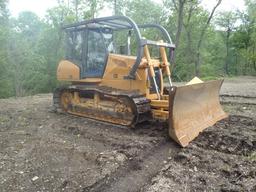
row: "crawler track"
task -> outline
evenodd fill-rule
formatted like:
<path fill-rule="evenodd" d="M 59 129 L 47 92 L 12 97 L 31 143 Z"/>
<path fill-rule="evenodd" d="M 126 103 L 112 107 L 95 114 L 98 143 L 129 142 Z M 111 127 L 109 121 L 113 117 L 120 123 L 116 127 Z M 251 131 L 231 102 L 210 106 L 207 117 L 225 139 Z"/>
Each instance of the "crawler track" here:
<path fill-rule="evenodd" d="M 64 112 L 76 115 L 116 124 L 128 126 L 133 126 L 144 121 L 150 120 L 151 116 L 150 107 L 150 101 L 138 93 L 136 92 L 128 92 L 121 90 L 105 87 L 99 87 L 76 85 L 71 86 L 58 88 L 54 91 L 53 98 L 53 104 L 55 111 L 63 113 Z M 79 93 L 78 94 L 79 99 L 75 100 L 74 95 L 75 93 Z M 96 101 L 95 96 L 96 94 L 98 98 Z"/>

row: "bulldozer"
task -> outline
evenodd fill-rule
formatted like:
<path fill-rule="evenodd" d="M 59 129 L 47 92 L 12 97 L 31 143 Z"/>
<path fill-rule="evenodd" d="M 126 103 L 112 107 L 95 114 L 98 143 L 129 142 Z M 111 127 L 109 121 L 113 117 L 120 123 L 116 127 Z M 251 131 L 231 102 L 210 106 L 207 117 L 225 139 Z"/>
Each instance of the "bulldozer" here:
<path fill-rule="evenodd" d="M 65 36 L 65 58 L 59 62 L 57 69 L 57 80 L 69 83 L 55 89 L 53 96 L 53 105 L 56 111 L 80 116 L 114 124 L 136 128 L 136 125 L 145 121 L 152 121 L 167 122 L 169 129 L 169 136 L 184 148 L 205 129 L 220 120 L 227 117 L 220 104 L 219 97 L 219 93 L 223 80 L 217 80 L 205 82 L 196 77 L 186 84 L 179 86 L 174 86 L 172 80 L 173 61 L 175 46 L 172 41 L 169 34 L 165 28 L 157 24 L 136 24 L 131 18 L 124 16 L 111 16 L 78 22 L 64 26 Z M 150 35 L 158 38 L 156 40 L 146 39 L 142 34 L 147 32 L 152 29 L 155 33 Z"/>

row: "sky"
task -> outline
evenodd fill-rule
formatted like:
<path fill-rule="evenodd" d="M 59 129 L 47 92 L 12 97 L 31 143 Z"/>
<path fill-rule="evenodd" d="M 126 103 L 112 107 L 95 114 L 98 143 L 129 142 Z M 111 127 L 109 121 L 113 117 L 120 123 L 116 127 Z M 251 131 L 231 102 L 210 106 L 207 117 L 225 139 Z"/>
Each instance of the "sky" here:
<path fill-rule="evenodd" d="M 25 11 L 31 11 L 35 13 L 40 17 L 44 17 L 45 14 L 47 9 L 51 8 L 57 5 L 56 0 L 9 0 L 9 9 L 10 11 L 12 16 L 17 17 L 20 12 Z M 238 9 L 241 11 L 245 9 L 244 2 L 244 0 L 223 0 L 221 4 L 218 8 L 219 11 L 229 11 Z M 202 0 L 202 5 L 209 10 L 211 10 L 214 6 L 216 4 L 216 0 Z M 111 14 L 111 12 L 109 12 L 101 16 L 106 16 Z M 153 0 L 156 1 L 157 3 L 157 0 Z"/>
<path fill-rule="evenodd" d="M 25 11 L 31 11 L 37 14 L 38 16 L 43 17 L 45 14 L 47 9 L 51 8 L 57 5 L 57 1 L 55 0 L 9 0 L 9 9 L 12 16 L 17 17 L 20 12 Z"/>

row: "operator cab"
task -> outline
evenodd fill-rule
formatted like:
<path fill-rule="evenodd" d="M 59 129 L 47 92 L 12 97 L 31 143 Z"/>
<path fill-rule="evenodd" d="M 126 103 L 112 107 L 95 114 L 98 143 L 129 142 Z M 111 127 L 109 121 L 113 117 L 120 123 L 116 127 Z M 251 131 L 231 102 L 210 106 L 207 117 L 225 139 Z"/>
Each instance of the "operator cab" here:
<path fill-rule="evenodd" d="M 127 17 L 123 16 L 113 16 L 94 19 L 80 22 L 64 26 L 64 29 L 66 33 L 66 60 L 70 61 L 79 67 L 80 75 L 80 79 L 91 78 L 102 78 L 105 70 L 109 53 L 119 54 L 129 56 L 134 55 L 135 62 L 127 77 L 129 79 L 134 79 L 136 71 L 140 63 L 143 56 L 143 48 L 146 44 L 151 45 L 155 45 L 151 47 L 159 46 L 157 42 L 161 39 L 164 40 L 165 45 L 163 45 L 171 51 L 167 54 L 174 50 L 174 46 L 167 31 L 162 26 L 154 24 L 137 25 L 134 21 Z M 157 41 L 151 41 L 144 38 L 142 34 L 146 36 L 148 34 L 143 32 L 148 29 L 154 29 L 154 37 L 160 37 Z"/>
<path fill-rule="evenodd" d="M 81 78 L 99 78 L 103 76 L 104 71 L 108 55 L 109 52 L 113 52 L 113 39 L 112 41 L 113 31 L 109 28 L 102 28 L 90 27 L 82 29 L 76 30 L 77 29 L 67 31 L 67 44 L 66 59 L 71 61 L 76 64 L 80 67 L 81 75 L 80 73 Z"/>

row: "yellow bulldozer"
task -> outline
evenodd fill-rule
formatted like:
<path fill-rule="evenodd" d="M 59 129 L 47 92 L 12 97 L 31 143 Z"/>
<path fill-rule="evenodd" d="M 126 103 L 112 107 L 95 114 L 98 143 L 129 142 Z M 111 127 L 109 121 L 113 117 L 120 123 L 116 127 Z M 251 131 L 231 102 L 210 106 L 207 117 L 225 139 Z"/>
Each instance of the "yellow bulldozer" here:
<path fill-rule="evenodd" d="M 128 126 L 134 128 L 139 123 L 150 120 L 163 121 L 168 123 L 170 137 L 185 148 L 201 131 L 227 116 L 227 114 L 223 111 L 219 101 L 219 91 L 223 81 L 220 80 L 205 82 L 196 77 L 185 85 L 177 87 L 173 85 L 171 78 L 172 59 L 174 54 L 175 45 L 172 42 L 167 30 L 162 26 L 155 24 L 149 24 L 137 25 L 131 18 L 124 16 L 112 16 L 89 20 L 68 25 L 63 27 L 66 35 L 66 41 L 65 45 L 66 53 L 65 59 L 61 60 L 57 69 L 57 79 L 60 81 L 65 81 L 70 83 L 56 89 L 53 94 L 53 104 L 56 111 L 85 117 L 115 124 Z M 141 34 L 148 32 L 151 28 L 154 32 L 153 36 L 159 38 L 156 40 L 145 39 Z"/>

